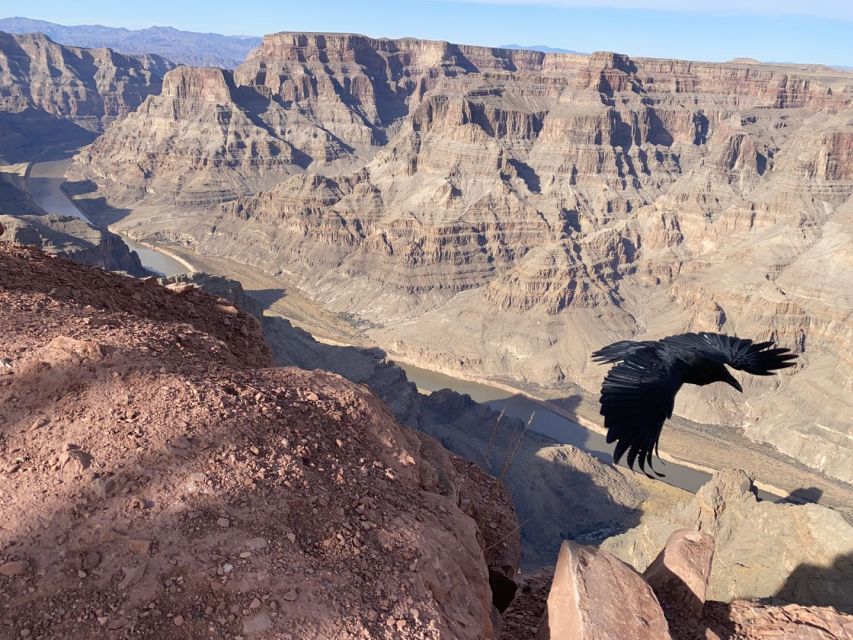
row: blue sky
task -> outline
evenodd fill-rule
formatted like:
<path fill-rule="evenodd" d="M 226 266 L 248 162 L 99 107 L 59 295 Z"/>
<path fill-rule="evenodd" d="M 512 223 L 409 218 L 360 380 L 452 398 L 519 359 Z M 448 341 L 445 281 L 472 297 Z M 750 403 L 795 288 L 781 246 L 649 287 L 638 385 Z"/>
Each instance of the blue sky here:
<path fill-rule="evenodd" d="M 853 66 L 853 0 L 712 0 L 702 3 L 679 0 L 317 0 L 284 1 L 244 0 L 221 2 L 209 0 L 88 0 L 81 2 L 62 0 L 0 0 L 0 18 L 20 15 L 66 24 L 99 24 L 137 28 L 155 25 L 167 25 L 186 30 L 255 35 L 285 30 L 345 31 L 392 37 L 411 36 L 493 46 L 509 43 L 545 45 L 582 51 L 607 50 L 637 55 L 723 61 L 735 57 L 751 57 L 767 61 L 793 61 Z"/>

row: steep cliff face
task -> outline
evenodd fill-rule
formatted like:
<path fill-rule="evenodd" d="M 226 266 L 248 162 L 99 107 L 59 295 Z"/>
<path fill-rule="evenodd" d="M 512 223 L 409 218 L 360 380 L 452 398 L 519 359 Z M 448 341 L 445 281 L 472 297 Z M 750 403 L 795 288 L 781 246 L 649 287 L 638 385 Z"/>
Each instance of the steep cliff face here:
<path fill-rule="evenodd" d="M 94 179 L 111 203 L 138 210 L 122 224 L 150 225 L 151 233 L 209 254 L 230 256 L 274 274 L 286 271 L 328 309 L 357 314 L 380 344 L 445 370 L 506 377 L 557 392 L 570 380 L 594 390 L 603 373 L 588 364 L 588 352 L 614 338 L 655 337 L 689 329 L 712 329 L 777 340 L 802 352 L 802 368 L 780 379 L 748 382 L 747 406 L 712 388 L 683 395 L 677 411 L 697 421 L 734 425 L 827 473 L 850 480 L 849 430 L 851 362 L 839 357 L 853 346 L 849 325 L 851 271 L 848 235 L 853 161 L 853 76 L 793 66 L 636 59 L 608 52 L 584 56 L 483 48 L 414 40 L 378 40 L 352 34 L 273 34 L 212 94 L 204 80 L 209 70 L 181 70 L 180 96 L 169 88 L 109 130 L 74 165 L 78 179 Z M 185 206 L 178 216 L 153 214 L 152 206 Z"/>
<path fill-rule="evenodd" d="M 208 206 L 252 193 L 252 188 L 269 168 L 278 168 L 286 173 L 293 162 L 292 150 L 287 143 L 274 137 L 263 127 L 257 126 L 251 113 L 234 102 L 236 88 L 229 72 L 219 69 L 178 67 L 164 76 L 161 96 L 147 98 L 139 109 L 117 124 L 115 136 L 121 136 L 124 159 L 102 167 L 97 179 L 120 179 L 130 197 L 139 197 L 149 190 L 157 193 L 168 202 L 186 206 Z M 81 157 L 93 157 L 101 152 L 104 143 L 99 138 Z"/>
<path fill-rule="evenodd" d="M 38 148 L 46 142 L 54 144 L 63 141 L 54 137 L 85 136 L 86 132 L 100 132 L 113 121 L 136 108 L 148 94 L 160 92 L 162 76 L 173 64 L 158 56 L 146 55 L 135 56 L 120 54 L 108 49 L 87 49 L 63 46 L 38 33 L 17 35 L 0 32 L 0 85 L 3 89 L 0 98 L 0 155 L 16 162 L 20 155 Z"/>

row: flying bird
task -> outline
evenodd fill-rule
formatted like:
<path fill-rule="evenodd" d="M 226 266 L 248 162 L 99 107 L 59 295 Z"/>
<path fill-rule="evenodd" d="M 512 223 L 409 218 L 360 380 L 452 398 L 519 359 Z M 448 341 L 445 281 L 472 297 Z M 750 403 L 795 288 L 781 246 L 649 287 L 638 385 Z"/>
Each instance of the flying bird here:
<path fill-rule="evenodd" d="M 672 416 L 676 394 L 683 384 L 707 385 L 716 382 L 725 382 L 742 393 L 742 386 L 727 369 L 727 365 L 754 375 L 774 375 L 776 370 L 792 366 L 797 356 L 785 348 L 776 348 L 772 341 L 760 342 L 714 333 L 703 332 L 681 334 L 654 341 L 619 341 L 594 352 L 591 357 L 598 363 L 618 363 L 609 370 L 602 384 L 600 403 L 607 430 L 606 443 L 616 442 L 613 458 L 616 464 L 627 451 L 627 464 L 632 469 L 636 460 L 644 474 L 646 463 L 656 475 L 661 476 L 652 466 L 652 453 L 657 454 L 658 442 L 664 422 Z"/>

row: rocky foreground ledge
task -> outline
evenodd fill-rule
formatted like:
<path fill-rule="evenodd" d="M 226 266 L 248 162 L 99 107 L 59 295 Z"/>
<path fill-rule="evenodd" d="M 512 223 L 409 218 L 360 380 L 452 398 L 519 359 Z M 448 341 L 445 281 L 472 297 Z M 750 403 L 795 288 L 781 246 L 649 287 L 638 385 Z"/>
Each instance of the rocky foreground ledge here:
<path fill-rule="evenodd" d="M 430 438 L 400 426 L 380 401 L 365 389 L 330 373 L 271 368 L 271 355 L 256 320 L 230 304 L 191 287 L 166 288 L 51 257 L 34 249 L 0 245 L 0 495 L 0 638 L 82 638 L 496 638 L 490 578 L 499 590 L 517 570 L 519 551 L 515 517 L 497 482 L 447 452 Z"/>
<path fill-rule="evenodd" d="M 839 640 L 853 638 L 853 616 L 842 613 L 832 607 L 763 604 L 755 601 L 718 602 L 705 600 L 715 546 L 714 536 L 696 530 L 683 529 L 673 532 L 662 551 L 643 574 L 639 574 L 607 552 L 564 541 L 555 570 L 540 573 L 526 581 L 519 596 L 507 612 L 501 638 L 516 640 L 640 639 L 647 640 L 765 640 L 785 638 L 803 640 Z"/>

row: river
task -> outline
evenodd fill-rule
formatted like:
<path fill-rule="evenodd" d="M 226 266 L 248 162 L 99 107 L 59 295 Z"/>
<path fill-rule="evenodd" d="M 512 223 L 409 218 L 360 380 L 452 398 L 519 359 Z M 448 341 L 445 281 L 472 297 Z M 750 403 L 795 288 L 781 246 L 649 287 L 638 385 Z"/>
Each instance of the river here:
<path fill-rule="evenodd" d="M 70 200 L 61 187 L 65 180 L 64 176 L 73 159 L 69 157 L 31 163 L 27 178 L 31 193 L 35 202 L 49 213 L 60 215 L 70 215 L 81 219 L 93 226 L 97 226 Z M 123 238 L 128 247 L 139 255 L 140 260 L 145 268 L 159 275 L 169 276 L 185 273 L 189 270 L 186 265 L 162 252 L 142 245 L 126 238 Z"/>
<path fill-rule="evenodd" d="M 560 443 L 572 445 L 586 451 L 603 462 L 611 463 L 613 446 L 607 443 L 604 436 L 550 410 L 538 402 L 522 395 L 484 384 L 462 380 L 443 374 L 395 361 L 406 373 L 407 377 L 423 392 L 430 392 L 448 388 L 471 396 L 475 401 L 486 404 L 496 411 L 504 411 L 506 415 L 527 422 L 535 410 L 530 428 Z M 655 461 L 655 468 L 666 475 L 661 481 L 694 493 L 711 478 L 709 473 L 669 461 Z M 779 500 L 780 496 L 758 489 L 759 497 L 766 500 Z M 624 458 L 620 465 L 624 466 Z"/>

